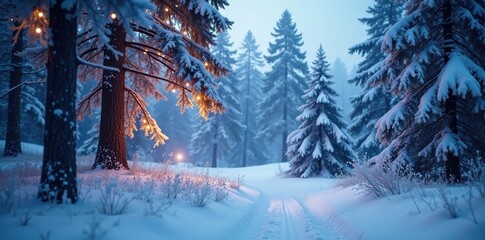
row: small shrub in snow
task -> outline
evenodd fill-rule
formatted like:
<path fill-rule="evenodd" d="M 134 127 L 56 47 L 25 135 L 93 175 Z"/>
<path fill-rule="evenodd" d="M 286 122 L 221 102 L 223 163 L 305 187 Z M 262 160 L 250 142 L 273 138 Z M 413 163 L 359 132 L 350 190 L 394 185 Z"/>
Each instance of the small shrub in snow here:
<path fill-rule="evenodd" d="M 347 186 L 356 185 L 356 189 L 363 194 L 375 197 L 387 197 L 385 196 L 400 194 L 408 192 L 414 188 L 417 184 L 412 173 L 412 169 L 404 163 L 395 162 L 391 163 L 379 159 L 370 161 L 359 162 L 353 163 L 353 168 L 350 172 L 350 176 L 343 177 L 343 179 L 340 183 L 340 185 Z"/>
<path fill-rule="evenodd" d="M 99 209 L 102 214 L 109 215 L 120 215 L 126 212 L 127 208 L 129 204 L 132 200 L 132 198 L 126 196 L 120 188 L 117 178 L 112 178 L 111 181 L 108 181 L 103 189 L 101 189 L 101 193 L 98 202 Z"/>
<path fill-rule="evenodd" d="M 10 213 L 13 209 L 15 205 L 15 203 L 18 199 L 20 197 L 16 195 L 16 190 L 18 187 L 18 182 L 17 178 L 11 177 L 7 180 L 6 188 L 0 188 L 0 212 L 3 213 Z"/>
<path fill-rule="evenodd" d="M 244 185 L 245 181 L 245 176 L 243 175 L 237 175 L 237 176 L 233 181 L 229 181 L 229 187 L 232 189 L 240 189 L 241 186 Z"/>
<path fill-rule="evenodd" d="M 161 185 L 161 190 L 163 194 L 163 196 L 167 199 L 176 199 L 182 190 L 182 178 L 180 174 L 175 174 L 174 176 L 168 175 L 167 174 L 163 180 L 162 178 Z"/>
<path fill-rule="evenodd" d="M 161 213 L 165 211 L 170 207 L 172 203 L 168 200 L 162 199 L 162 201 L 155 201 L 154 199 L 150 199 L 150 200 L 145 201 L 146 205 L 146 207 L 144 211 L 145 215 L 152 216 L 156 216 L 161 217 Z"/>
<path fill-rule="evenodd" d="M 207 171 L 198 173 L 192 176 L 186 176 L 184 180 L 184 199 L 188 201 L 191 204 L 198 207 L 203 207 L 207 205 L 212 198 L 213 190 L 213 182 Z"/>
<path fill-rule="evenodd" d="M 211 198 L 213 191 L 211 183 L 207 181 L 203 181 L 205 182 L 190 182 L 187 186 L 185 197 L 186 200 L 193 205 L 198 207 L 202 207 L 206 206 L 209 202 Z"/>
<path fill-rule="evenodd" d="M 27 226 L 29 222 L 32 218 L 33 216 L 30 210 L 31 209 L 26 209 L 19 217 L 19 223 L 23 226 Z"/>
<path fill-rule="evenodd" d="M 439 194 L 439 200 L 441 200 L 442 205 L 450 214 L 451 218 L 456 218 L 458 215 L 458 210 L 459 212 L 458 205 L 458 197 L 453 194 L 450 189 L 450 188 L 442 184 L 441 184 L 437 186 L 437 190 Z"/>
<path fill-rule="evenodd" d="M 469 186 L 467 190 L 467 194 L 463 196 L 463 197 L 469 208 L 471 215 L 472 218 L 470 219 L 476 224 L 478 224 L 478 220 L 477 220 L 473 206 L 472 201 L 474 197 L 473 190 L 471 186 Z"/>
<path fill-rule="evenodd" d="M 39 234 L 40 239 L 43 240 L 49 240 L 51 235 L 51 231 L 49 230 L 44 233 Z"/>
<path fill-rule="evenodd" d="M 219 202 L 229 197 L 229 190 L 227 189 L 225 179 L 219 179 L 214 186 L 214 200 L 215 202 Z"/>
<path fill-rule="evenodd" d="M 86 235 L 87 239 L 92 240 L 99 240 L 103 238 L 107 233 L 107 229 L 104 229 L 102 226 L 102 220 L 98 217 L 94 215 L 93 216 L 90 222 L 88 222 L 88 229 L 83 230 L 83 234 Z"/>
<path fill-rule="evenodd" d="M 477 152 L 477 157 L 478 158 L 469 160 L 466 165 L 467 165 L 468 170 L 465 174 L 465 176 L 468 180 L 468 184 L 473 187 L 477 190 L 481 197 L 485 197 L 485 163 L 478 153 Z"/>

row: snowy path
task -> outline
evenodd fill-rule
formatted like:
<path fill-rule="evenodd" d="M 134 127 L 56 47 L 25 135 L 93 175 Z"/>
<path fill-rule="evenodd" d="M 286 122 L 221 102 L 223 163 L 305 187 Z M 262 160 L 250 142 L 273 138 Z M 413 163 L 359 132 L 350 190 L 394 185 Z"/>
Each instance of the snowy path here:
<path fill-rule="evenodd" d="M 257 208 L 253 214 L 253 220 L 249 227 L 250 229 L 246 237 L 241 237 L 248 239 L 286 239 L 290 240 L 307 239 L 324 240 L 341 239 L 331 228 L 328 222 L 324 219 L 319 218 L 316 214 L 312 213 L 306 205 L 303 200 L 304 195 L 297 191 L 303 187 L 299 184 L 293 185 L 294 179 L 289 179 L 281 178 L 282 183 L 267 182 L 261 181 L 254 182 L 257 190 L 261 192 L 260 203 L 263 207 Z M 291 184 L 283 184 L 288 181 Z M 300 180 L 299 183 L 305 183 Z M 281 186 L 285 186 L 284 190 Z"/>

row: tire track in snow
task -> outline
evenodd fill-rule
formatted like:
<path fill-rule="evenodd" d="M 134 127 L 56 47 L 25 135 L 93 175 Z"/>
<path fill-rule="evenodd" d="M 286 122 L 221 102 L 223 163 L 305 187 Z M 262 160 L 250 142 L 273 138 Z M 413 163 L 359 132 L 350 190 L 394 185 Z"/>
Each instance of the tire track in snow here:
<path fill-rule="evenodd" d="M 326 230 L 321 222 L 315 221 L 311 214 L 295 199 L 287 197 L 289 198 L 275 199 L 270 199 L 267 213 L 263 221 L 251 239 L 289 239 L 293 240 L 302 239 L 313 239 L 317 240 L 330 239 L 339 239 L 324 231 Z"/>

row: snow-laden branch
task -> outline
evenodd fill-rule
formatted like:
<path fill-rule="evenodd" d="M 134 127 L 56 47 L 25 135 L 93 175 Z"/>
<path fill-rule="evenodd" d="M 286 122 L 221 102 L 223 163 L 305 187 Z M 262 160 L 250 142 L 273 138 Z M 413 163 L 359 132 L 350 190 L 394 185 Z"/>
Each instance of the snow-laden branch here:
<path fill-rule="evenodd" d="M 95 68 L 97 68 L 105 70 L 119 72 L 119 69 L 117 68 L 115 68 L 94 63 L 87 61 L 81 58 L 80 56 L 76 55 L 77 61 L 81 64 L 82 64 Z"/>
<path fill-rule="evenodd" d="M 1 98 L 7 95 L 11 92 L 18 88 L 23 86 L 24 85 L 28 85 L 44 83 L 47 81 L 44 79 L 38 79 L 40 80 L 33 81 L 23 82 L 11 88 L 4 93 L 5 94 L 0 95 L 0 99 Z"/>
<path fill-rule="evenodd" d="M 134 69 L 124 66 L 124 69 L 127 71 L 142 75 L 148 77 L 154 78 L 157 79 L 170 83 L 179 87 L 190 92 L 192 91 L 186 87 L 179 84 L 175 82 L 168 79 L 164 78 L 151 74 L 142 72 L 135 69 Z"/>

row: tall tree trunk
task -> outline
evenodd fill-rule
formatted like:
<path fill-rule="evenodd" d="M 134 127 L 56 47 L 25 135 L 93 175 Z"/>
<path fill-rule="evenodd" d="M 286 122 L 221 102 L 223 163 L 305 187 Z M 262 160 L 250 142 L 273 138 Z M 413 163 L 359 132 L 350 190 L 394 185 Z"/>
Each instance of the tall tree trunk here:
<path fill-rule="evenodd" d="M 243 150 L 243 154 L 242 167 L 246 167 L 247 165 L 247 159 L 248 131 L 249 125 L 248 127 L 249 115 L 248 117 L 249 111 L 249 107 L 250 87 L 250 82 L 251 72 L 250 74 L 251 66 L 251 56 L 250 51 L 249 49 L 248 59 L 247 80 L 246 92 L 245 113 L 245 117 L 244 121 L 245 129 L 244 137 Z"/>
<path fill-rule="evenodd" d="M 63 1 L 57 1 L 49 7 L 49 27 L 51 34 L 50 43 L 48 49 L 47 74 L 48 72 L 47 84 L 46 116 L 44 138 L 44 150 L 42 170 L 38 196 L 43 201 L 54 201 L 61 203 L 66 200 L 70 200 L 71 203 L 76 203 L 78 196 L 76 181 L 76 160 L 75 156 L 76 138 L 76 113 L 75 109 L 77 68 L 76 55 L 77 18 L 76 9 L 76 5 L 68 10 L 61 7 Z"/>
<path fill-rule="evenodd" d="M 288 121 L 288 116 L 287 118 L 288 112 L 288 100 L 287 102 L 288 96 L 288 89 L 287 85 L 288 79 L 288 69 L 287 62 L 285 67 L 284 92 L 284 98 L 283 117 L 284 125 L 282 133 L 282 155 L 281 162 L 287 162 L 287 158 L 286 154 L 287 146 L 288 126 L 287 119 Z"/>
<path fill-rule="evenodd" d="M 215 129 L 213 137 L 213 141 L 212 156 L 211 167 L 216 168 L 217 166 L 217 155 L 218 131 L 218 121 L 217 116 L 213 116 L 216 118 L 215 121 Z"/>
<path fill-rule="evenodd" d="M 20 126 L 21 112 L 21 89 L 22 88 L 18 87 L 9 93 L 8 100 L 8 114 L 6 134 L 4 153 L 4 157 L 16 157 L 17 155 L 22 153 L 21 144 L 21 130 Z M 22 57 L 16 54 L 23 50 L 23 31 L 21 31 L 12 49 L 11 54 L 11 62 L 13 70 L 10 73 L 10 79 L 9 88 L 12 88 L 22 83 Z M 14 24 L 17 28 L 20 24 L 16 22 Z M 15 32 L 12 33 L 12 39 L 15 35 Z"/>
<path fill-rule="evenodd" d="M 102 83 L 102 96 L 101 115 L 99 131 L 99 139 L 95 162 L 94 161 L 93 168 L 112 169 L 118 170 L 121 169 L 129 169 L 127 161 L 125 132 L 124 119 L 125 87 L 125 71 L 122 69 L 125 62 L 125 55 L 119 57 L 105 47 L 104 52 L 104 58 L 103 65 L 116 68 L 120 71 L 115 71 L 103 70 Z M 110 39 L 110 45 L 118 51 L 124 54 L 126 47 L 126 31 L 116 20 L 112 23 L 107 25 L 111 32 Z"/>
<path fill-rule="evenodd" d="M 443 29 L 445 46 L 444 51 L 444 60 L 445 64 L 449 61 L 450 55 L 453 49 L 450 45 L 453 40 L 453 25 L 451 17 L 452 13 L 452 8 L 450 0 L 444 0 L 443 17 Z M 446 157 L 445 169 L 446 179 L 450 182 L 461 182 L 461 176 L 460 163 L 459 156 L 455 156 L 452 152 L 447 152 Z M 453 134 L 458 134 L 458 127 L 456 107 L 456 97 L 451 90 L 449 90 L 448 97 L 445 103 L 445 114 L 447 115 L 448 125 Z"/>

